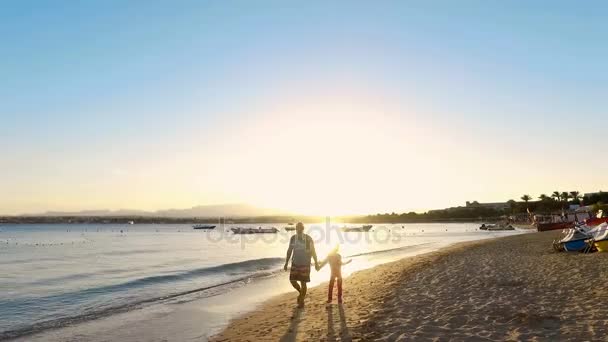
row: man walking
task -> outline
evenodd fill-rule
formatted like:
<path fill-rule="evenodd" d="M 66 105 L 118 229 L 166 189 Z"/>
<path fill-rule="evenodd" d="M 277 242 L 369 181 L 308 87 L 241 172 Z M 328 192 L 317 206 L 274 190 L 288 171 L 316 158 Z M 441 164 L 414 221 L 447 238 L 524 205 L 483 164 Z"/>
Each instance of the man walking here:
<path fill-rule="evenodd" d="M 315 265 L 315 269 L 318 270 L 319 268 L 316 252 L 314 246 L 314 242 L 310 236 L 303 233 L 304 229 L 304 225 L 300 222 L 296 226 L 296 234 L 292 236 L 288 247 L 284 269 L 286 272 L 290 259 L 292 259 L 290 274 L 290 281 L 292 285 L 299 293 L 299 295 L 297 299 L 298 307 L 303 307 L 308 285 L 306 283 L 310 281 L 310 276 L 311 258 L 314 259 Z"/>

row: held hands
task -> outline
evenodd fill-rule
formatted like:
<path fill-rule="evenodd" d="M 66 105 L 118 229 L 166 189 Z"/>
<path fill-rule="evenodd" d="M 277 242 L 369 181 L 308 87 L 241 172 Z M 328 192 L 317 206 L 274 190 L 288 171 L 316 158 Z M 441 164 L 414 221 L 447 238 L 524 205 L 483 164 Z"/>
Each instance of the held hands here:
<path fill-rule="evenodd" d="M 320 270 L 320 266 L 319 266 L 318 262 L 315 262 L 315 270 L 318 271 Z"/>
<path fill-rule="evenodd" d="M 289 264 L 285 263 L 283 268 L 285 272 L 286 271 L 288 270 L 288 265 Z"/>

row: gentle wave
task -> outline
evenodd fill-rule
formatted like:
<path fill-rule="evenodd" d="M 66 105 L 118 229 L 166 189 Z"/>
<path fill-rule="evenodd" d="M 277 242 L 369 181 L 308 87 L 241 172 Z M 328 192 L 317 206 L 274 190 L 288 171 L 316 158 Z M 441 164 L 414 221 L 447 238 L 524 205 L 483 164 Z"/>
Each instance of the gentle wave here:
<path fill-rule="evenodd" d="M 50 261 L 60 261 L 65 260 L 60 258 L 49 257 L 47 258 L 26 258 L 20 259 L 6 260 L 0 261 L 0 265 L 13 265 L 27 263 L 40 263 Z"/>
<path fill-rule="evenodd" d="M 74 292 L 68 292 L 62 294 L 35 298 L 0 300 L 0 307 L 13 309 L 17 311 L 21 308 L 38 304 L 42 301 L 63 303 L 80 299 L 88 298 L 90 295 L 108 293 L 166 282 L 188 279 L 211 274 L 229 272 L 232 276 L 240 273 L 241 277 L 217 284 L 157 297 L 134 301 L 121 305 L 113 306 L 99 310 L 94 310 L 73 316 L 43 321 L 17 329 L 0 332 L 0 340 L 14 338 L 29 335 L 50 329 L 62 327 L 71 324 L 87 321 L 114 314 L 131 310 L 145 304 L 149 304 L 233 284 L 255 278 L 269 276 L 274 272 L 280 270 L 279 266 L 283 263 L 284 258 L 262 258 L 198 269 L 167 275 L 146 277 L 119 284 L 92 288 Z"/>
<path fill-rule="evenodd" d="M 285 258 L 262 258 L 190 270 L 172 274 L 145 277 L 118 284 L 91 288 L 44 297 L 0 300 L 0 307 L 17 309 L 40 304 L 41 301 L 63 303 L 87 299 L 94 295 L 109 294 L 164 283 L 190 279 L 203 276 L 217 274 L 229 274 L 238 277 L 228 281 L 212 285 L 156 297 L 132 301 L 127 303 L 83 312 L 82 314 L 43 321 L 30 325 L 11 330 L 0 332 L 0 340 L 16 338 L 38 333 L 46 330 L 58 328 L 132 310 L 147 304 L 151 304 L 209 290 L 232 285 L 251 279 L 270 276 L 280 271 Z M 409 246 L 355 254 L 344 256 L 351 258 L 390 253 L 421 248 L 434 243 L 424 243 Z"/>
<path fill-rule="evenodd" d="M 207 275 L 226 273 L 232 275 L 236 275 L 268 270 L 280 264 L 285 259 L 281 258 L 264 258 L 260 259 L 254 259 L 241 262 L 225 264 L 216 266 L 200 268 L 172 274 L 144 277 L 117 284 L 88 288 L 83 290 L 64 293 L 50 296 L 0 300 L 0 306 L 5 307 L 12 305 L 22 305 L 35 304 L 41 301 L 65 301 L 69 299 L 73 300 L 81 297 L 86 298 L 91 295 L 98 294 L 112 293 L 124 290 L 131 289 L 163 283 L 179 281 Z"/>
<path fill-rule="evenodd" d="M 106 252 L 100 253 L 100 255 L 107 256 L 127 256 L 141 254 L 145 254 L 162 253 L 162 251 L 154 249 L 139 249 L 141 250 L 120 251 L 116 251 Z"/>

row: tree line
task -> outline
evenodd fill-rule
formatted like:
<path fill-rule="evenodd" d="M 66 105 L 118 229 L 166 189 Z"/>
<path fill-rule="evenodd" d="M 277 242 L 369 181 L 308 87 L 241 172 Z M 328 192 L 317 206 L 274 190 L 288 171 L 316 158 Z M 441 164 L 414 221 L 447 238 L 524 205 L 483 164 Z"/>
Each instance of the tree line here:
<path fill-rule="evenodd" d="M 597 211 L 605 207 L 605 204 L 608 203 L 608 192 L 601 192 L 586 195 L 586 196 L 581 195 L 579 191 L 574 191 L 566 192 L 554 191 L 551 195 L 543 194 L 538 196 L 537 201 L 531 201 L 533 198 L 529 195 L 524 195 L 520 198 L 524 203 L 511 200 L 508 201 L 512 213 L 518 213 L 530 211 L 537 213 L 546 214 L 567 209 L 568 209 L 570 205 L 580 205 L 591 206 L 593 211 Z"/>
<path fill-rule="evenodd" d="M 508 207 L 501 209 L 483 206 L 476 201 L 470 202 L 464 207 L 457 207 L 440 210 L 435 210 L 422 213 L 408 212 L 410 213 L 379 213 L 375 215 L 368 215 L 354 220 L 361 223 L 394 223 L 448 221 L 492 220 L 512 215 L 525 214 L 529 212 L 537 214 L 546 214 L 557 213 L 569 208 L 570 204 L 588 205 L 592 206 L 592 211 L 596 212 L 601 209 L 608 213 L 608 192 L 600 192 L 584 196 L 578 191 L 554 191 L 551 195 L 543 194 L 539 195 L 536 200 L 528 194 L 522 195 L 519 202 L 512 199 L 507 201 Z"/>

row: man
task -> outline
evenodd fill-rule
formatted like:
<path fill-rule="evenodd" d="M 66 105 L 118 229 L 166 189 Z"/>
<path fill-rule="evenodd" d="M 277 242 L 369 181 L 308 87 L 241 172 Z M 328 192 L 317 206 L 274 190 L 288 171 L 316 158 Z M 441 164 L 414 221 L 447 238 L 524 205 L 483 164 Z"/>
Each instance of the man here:
<path fill-rule="evenodd" d="M 319 268 L 316 252 L 314 246 L 314 242 L 310 236 L 303 233 L 304 229 L 304 225 L 300 222 L 296 226 L 296 234 L 291 238 L 287 252 L 284 270 L 287 271 L 288 264 L 293 254 L 293 257 L 290 272 L 290 281 L 292 285 L 299 293 L 299 295 L 297 299 L 298 307 L 303 307 L 308 285 L 306 283 L 310 281 L 310 276 L 311 256 L 314 260 L 315 264 L 315 268 L 318 272 Z"/>

